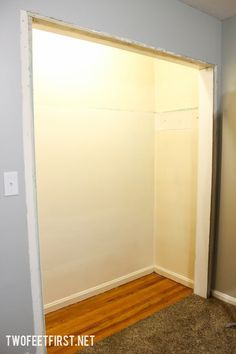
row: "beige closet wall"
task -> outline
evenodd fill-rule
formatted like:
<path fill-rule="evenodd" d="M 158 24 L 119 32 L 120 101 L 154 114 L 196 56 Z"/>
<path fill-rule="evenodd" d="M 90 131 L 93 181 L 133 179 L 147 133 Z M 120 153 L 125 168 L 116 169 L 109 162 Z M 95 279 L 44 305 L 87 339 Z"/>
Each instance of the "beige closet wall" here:
<path fill-rule="evenodd" d="M 198 110 L 198 70 L 188 67 L 159 60 L 155 64 L 156 90 L 156 106 L 155 143 L 155 260 L 158 271 L 171 275 L 176 274 L 191 283 L 194 279 L 195 237 L 196 207 L 197 150 Z"/>
<path fill-rule="evenodd" d="M 117 278 L 157 265 L 158 269 L 165 269 L 193 280 L 195 237 L 196 169 L 197 147 L 197 109 L 198 103 L 197 70 L 114 48 L 34 29 L 33 40 L 34 96 L 37 188 L 41 256 L 44 296 L 44 304 L 50 304 Z M 153 241 L 155 241 L 155 259 L 153 263 Z"/>
<path fill-rule="evenodd" d="M 42 31 L 33 30 L 33 41 L 35 131 L 39 225 L 44 297 L 45 305 L 55 301 L 153 265 L 153 222 L 154 168 L 154 67 L 152 58 L 116 49 Z"/>

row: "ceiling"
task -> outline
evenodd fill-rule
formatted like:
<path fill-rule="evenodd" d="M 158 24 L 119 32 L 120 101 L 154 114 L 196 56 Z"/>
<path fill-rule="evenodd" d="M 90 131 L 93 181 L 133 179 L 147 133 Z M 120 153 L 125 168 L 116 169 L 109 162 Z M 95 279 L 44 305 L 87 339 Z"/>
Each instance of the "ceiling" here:
<path fill-rule="evenodd" d="M 236 0 L 179 0 L 184 3 L 200 10 L 208 14 L 218 18 L 222 20 L 236 15 Z"/>

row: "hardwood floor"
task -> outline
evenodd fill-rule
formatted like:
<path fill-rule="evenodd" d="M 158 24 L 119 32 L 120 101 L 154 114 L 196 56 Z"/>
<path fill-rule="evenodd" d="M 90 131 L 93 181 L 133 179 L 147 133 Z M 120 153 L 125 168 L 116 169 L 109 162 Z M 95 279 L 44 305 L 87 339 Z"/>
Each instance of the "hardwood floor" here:
<path fill-rule="evenodd" d="M 46 315 L 46 331 L 47 335 L 71 335 L 75 336 L 88 335 L 95 335 L 94 343 L 132 324 L 151 315 L 156 312 L 192 294 L 192 290 L 182 285 L 158 275 L 154 273 L 146 276 L 91 298 L 51 313 Z M 74 354 L 80 347 L 48 347 L 48 353 L 63 353 Z"/>

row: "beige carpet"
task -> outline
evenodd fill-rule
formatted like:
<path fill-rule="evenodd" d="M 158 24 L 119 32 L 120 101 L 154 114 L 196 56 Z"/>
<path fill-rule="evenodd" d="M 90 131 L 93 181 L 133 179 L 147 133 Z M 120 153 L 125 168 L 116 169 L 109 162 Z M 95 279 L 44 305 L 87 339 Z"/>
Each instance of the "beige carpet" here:
<path fill-rule="evenodd" d="M 176 304 L 164 309 L 149 317 L 94 345 L 94 347 L 89 347 L 78 352 L 82 354 L 96 353 L 109 354 L 172 354 L 236 354 L 236 329 L 230 329 L 225 327 L 227 323 L 236 321 L 236 307 L 224 303 L 213 298 L 205 300 L 195 295 L 192 295 Z"/>

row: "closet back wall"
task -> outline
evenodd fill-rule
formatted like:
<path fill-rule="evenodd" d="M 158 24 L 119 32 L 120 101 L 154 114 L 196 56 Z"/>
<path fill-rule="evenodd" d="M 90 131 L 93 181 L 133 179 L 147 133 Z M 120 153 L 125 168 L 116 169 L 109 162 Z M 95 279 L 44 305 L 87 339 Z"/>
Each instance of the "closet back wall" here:
<path fill-rule="evenodd" d="M 44 301 L 46 305 L 103 283 L 145 268 L 153 265 L 153 209 L 154 187 L 154 89 L 155 83 L 153 59 L 139 54 L 34 29 L 33 34 L 33 60 L 37 191 L 41 257 L 44 291 Z"/>

